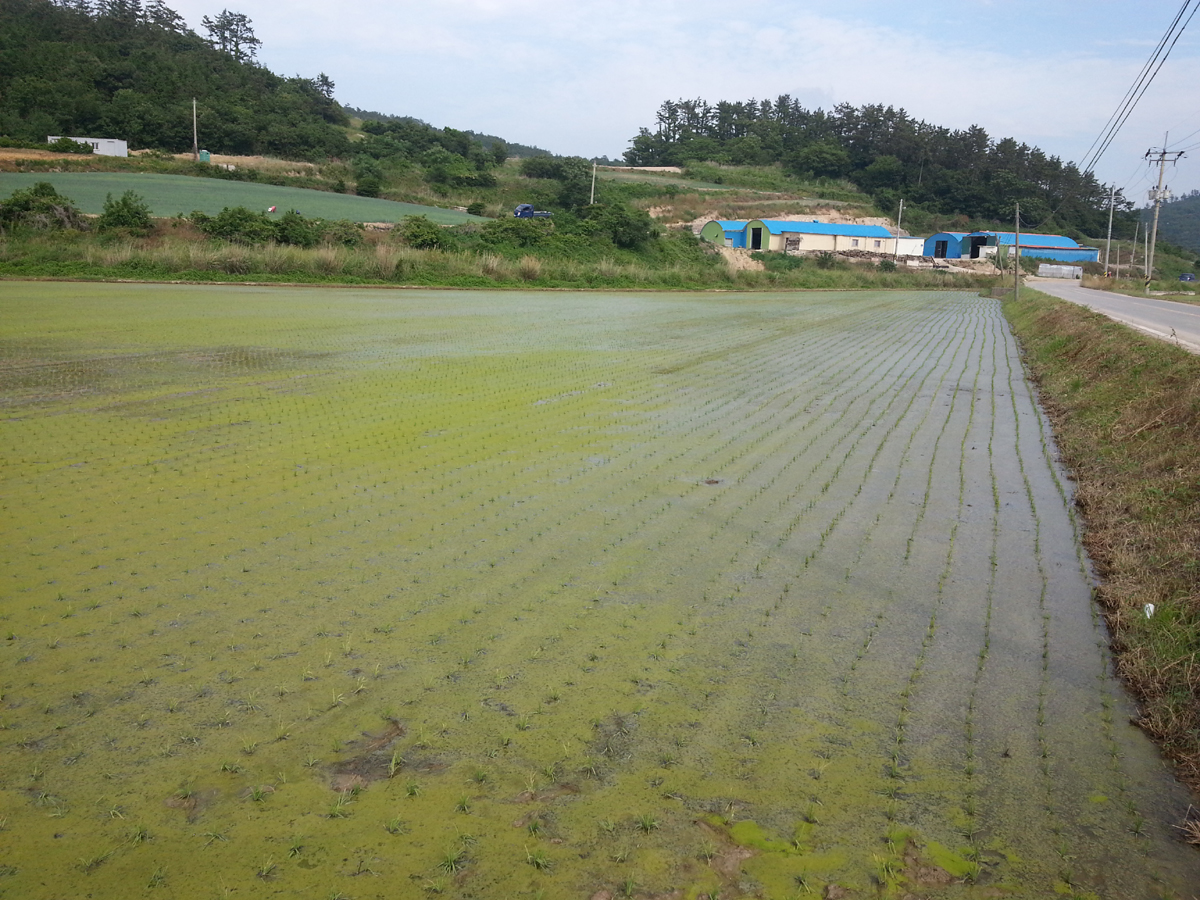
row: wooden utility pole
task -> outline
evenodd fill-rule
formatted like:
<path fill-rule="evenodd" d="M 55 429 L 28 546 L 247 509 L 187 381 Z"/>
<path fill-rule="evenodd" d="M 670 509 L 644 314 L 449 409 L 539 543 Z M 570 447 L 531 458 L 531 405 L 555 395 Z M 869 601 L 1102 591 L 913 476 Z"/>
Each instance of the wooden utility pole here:
<path fill-rule="evenodd" d="M 1020 272 L 1020 222 L 1019 201 L 1016 205 L 1015 222 L 1014 284 L 1014 300 L 1019 300 Z"/>
<path fill-rule="evenodd" d="M 1110 213 L 1109 217 L 1105 259 L 1105 275 L 1109 275 L 1109 260 L 1110 256 L 1113 214 L 1115 199 L 1115 182 L 1111 189 L 1110 198 Z"/>
<path fill-rule="evenodd" d="M 199 159 L 198 146 L 197 116 L 196 107 L 196 99 L 193 97 L 193 161 L 197 163 Z"/>
<path fill-rule="evenodd" d="M 1136 250 L 1140 227 L 1140 217 L 1138 221 L 1135 225 L 1135 234 L 1131 245 L 1130 270 L 1130 277 L 1133 278 L 1133 272 L 1136 261 Z"/>
<path fill-rule="evenodd" d="M 1152 231 L 1147 252 L 1145 275 L 1145 285 L 1147 292 L 1153 276 L 1153 261 L 1156 243 L 1159 214 L 1162 202 L 1169 193 L 1169 190 L 1164 190 L 1165 167 L 1168 157 L 1173 157 L 1171 161 L 1173 165 L 1185 154 L 1181 151 L 1168 152 L 1165 148 L 1169 133 L 1164 138 L 1164 146 L 1157 152 L 1156 157 L 1160 170 L 1157 188 L 1150 192 L 1150 198 L 1154 203 L 1154 211 Z M 1153 148 L 1147 151 L 1145 158 L 1149 160 L 1155 152 Z"/>
<path fill-rule="evenodd" d="M 898 257 L 898 251 L 900 236 L 900 226 L 902 219 L 904 204 L 903 198 L 900 198 L 896 230 L 896 236 L 894 249 L 893 262 L 895 262 Z"/>

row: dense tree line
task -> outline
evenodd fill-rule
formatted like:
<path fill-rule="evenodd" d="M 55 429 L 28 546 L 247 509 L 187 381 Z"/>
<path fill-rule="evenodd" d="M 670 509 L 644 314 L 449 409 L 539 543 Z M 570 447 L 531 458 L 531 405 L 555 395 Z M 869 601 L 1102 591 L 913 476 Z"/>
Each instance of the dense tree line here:
<path fill-rule="evenodd" d="M 549 151 L 536 146 L 507 141 L 497 136 L 467 130 L 462 132 L 491 152 L 496 145 L 504 145 L 506 156 L 521 158 L 552 155 Z M 429 128 L 433 128 L 421 120 L 410 116 L 399 116 L 343 105 L 343 109 L 349 114 L 365 121 L 392 123 L 405 122 Z"/>
<path fill-rule="evenodd" d="M 507 155 L 507 145 L 499 140 L 487 149 L 467 133 L 451 128 L 438 129 L 413 118 L 397 117 L 387 121 L 371 120 L 361 123 L 366 137 L 353 146 L 357 155 L 356 172 L 361 187 L 363 176 L 381 178 L 382 172 L 373 161 L 390 164 L 392 168 L 414 163 L 420 166 L 426 179 L 435 186 L 492 188 L 496 181 L 491 169 L 504 163 Z"/>
<path fill-rule="evenodd" d="M 182 152 L 192 148 L 192 97 L 197 99 L 201 147 L 216 152 L 244 155 L 268 154 L 290 158 L 314 158 L 348 154 L 347 116 L 333 99 L 333 84 L 326 76 L 283 78 L 252 62 L 259 43 L 246 16 L 226 10 L 205 19 L 207 39 L 190 30 L 180 16 L 159 0 L 5 0 L 0 3 L 0 135 L 38 143 L 55 134 L 118 137 L 135 147 Z"/>
<path fill-rule="evenodd" d="M 830 110 L 809 110 L 787 94 L 774 100 L 709 103 L 701 99 L 665 101 L 658 110 L 654 129 L 641 128 L 624 157 L 630 165 L 683 165 L 692 160 L 739 165 L 779 165 L 801 177 L 847 178 L 872 194 L 883 208 L 893 208 L 900 198 L 934 213 L 1011 223 L 1018 201 L 1025 227 L 1092 235 L 1102 234 L 1107 227 L 1109 188 L 1074 165 L 1009 137 L 994 141 L 982 127 L 954 130 L 920 121 L 891 106 L 841 104 Z M 1131 204 L 1118 190 L 1115 233 L 1132 235 L 1137 217 Z"/>

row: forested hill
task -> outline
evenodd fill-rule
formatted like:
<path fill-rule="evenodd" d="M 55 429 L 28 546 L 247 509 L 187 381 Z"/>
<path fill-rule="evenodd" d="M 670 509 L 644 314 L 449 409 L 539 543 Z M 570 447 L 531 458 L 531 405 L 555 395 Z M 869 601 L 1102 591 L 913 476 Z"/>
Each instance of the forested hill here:
<path fill-rule="evenodd" d="M 1160 210 L 1159 233 L 1175 244 L 1195 253 L 1200 257 L 1200 190 L 1196 190 L 1185 196 L 1164 204 Z M 1152 218 L 1152 211 L 1148 209 L 1142 214 L 1147 222 Z"/>
<path fill-rule="evenodd" d="M 809 110 L 786 94 L 773 101 L 719 102 L 714 105 L 700 99 L 663 102 L 657 113 L 654 130 L 642 127 L 624 156 L 630 165 L 682 165 L 691 160 L 743 165 L 780 163 L 797 176 L 847 178 L 874 196 L 882 208 L 893 209 L 900 199 L 934 213 L 991 220 L 1011 227 L 1015 204 L 1019 201 L 1024 227 L 1086 236 L 1106 232 L 1110 191 L 1091 174 L 1009 137 L 995 141 L 979 126 L 957 131 L 913 119 L 903 110 L 877 105 L 837 105 L 832 111 Z M 1118 221 L 1113 224 L 1115 233 L 1132 236 L 1138 214 L 1118 190 Z"/>
<path fill-rule="evenodd" d="M 498 145 L 503 145 L 509 157 L 527 158 L 537 156 L 551 156 L 550 151 L 534 146 L 507 141 L 500 137 L 469 130 L 462 132 L 489 151 Z M 343 105 L 343 109 L 349 114 L 363 120 L 390 124 L 415 125 L 434 131 L 433 127 L 421 120 L 410 116 L 400 116 Z"/>
<path fill-rule="evenodd" d="M 50 135 L 118 137 L 132 146 L 182 152 L 192 148 L 192 98 L 197 98 L 201 147 L 214 152 L 237 154 L 268 154 L 290 158 L 314 158 L 348 153 L 347 116 L 332 98 L 334 85 L 327 78 L 279 77 L 253 61 L 258 42 L 246 17 L 226 11 L 205 20 L 207 39 L 190 30 L 180 16 L 159 0 L 0 0 L 0 135 L 38 143 Z"/>

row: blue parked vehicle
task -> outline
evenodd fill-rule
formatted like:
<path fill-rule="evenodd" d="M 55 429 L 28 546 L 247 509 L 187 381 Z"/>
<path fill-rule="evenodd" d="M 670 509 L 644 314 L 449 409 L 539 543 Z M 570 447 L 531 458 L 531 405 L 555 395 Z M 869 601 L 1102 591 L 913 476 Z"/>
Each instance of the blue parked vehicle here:
<path fill-rule="evenodd" d="M 521 218 L 548 218 L 552 216 L 552 213 L 545 211 L 536 211 L 532 204 L 519 204 L 514 211 L 514 217 Z"/>
<path fill-rule="evenodd" d="M 1194 282 L 1197 280 L 1195 274 L 1191 273 L 1184 273 L 1179 276 L 1179 281 L 1184 282 Z"/>

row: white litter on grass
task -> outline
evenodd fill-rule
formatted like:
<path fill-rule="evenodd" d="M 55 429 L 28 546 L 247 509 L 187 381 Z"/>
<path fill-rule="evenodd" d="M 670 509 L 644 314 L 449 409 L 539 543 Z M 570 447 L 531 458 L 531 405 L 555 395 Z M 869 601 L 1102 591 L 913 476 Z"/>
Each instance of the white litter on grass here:
<path fill-rule="evenodd" d="M 1144 611 L 1147 619 L 1151 618 L 1155 611 L 1155 605 L 1151 603 L 1147 603 L 1144 607 Z"/>

